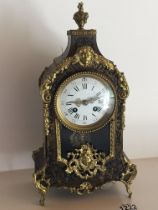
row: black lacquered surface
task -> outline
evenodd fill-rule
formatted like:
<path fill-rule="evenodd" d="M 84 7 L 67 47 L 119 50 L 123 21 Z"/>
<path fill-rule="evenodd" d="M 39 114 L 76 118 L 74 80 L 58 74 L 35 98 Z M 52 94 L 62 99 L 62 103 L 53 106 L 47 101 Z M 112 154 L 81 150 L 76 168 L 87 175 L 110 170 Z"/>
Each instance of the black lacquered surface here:
<path fill-rule="evenodd" d="M 75 148 L 80 148 L 81 146 L 82 145 L 88 143 L 92 145 L 93 145 L 94 149 L 95 149 L 98 151 L 103 152 L 108 156 L 110 152 L 110 123 L 103 128 L 95 132 L 89 133 L 84 134 L 76 133 L 68 129 L 62 125 L 61 128 L 61 154 L 63 158 L 66 158 L 68 152 L 74 151 Z"/>

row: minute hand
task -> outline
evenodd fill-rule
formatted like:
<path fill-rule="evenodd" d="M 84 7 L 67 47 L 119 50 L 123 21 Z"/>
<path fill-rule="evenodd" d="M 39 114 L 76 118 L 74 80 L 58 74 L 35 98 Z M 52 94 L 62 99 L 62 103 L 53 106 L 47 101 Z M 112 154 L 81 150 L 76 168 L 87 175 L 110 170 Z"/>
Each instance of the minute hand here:
<path fill-rule="evenodd" d="M 66 103 L 73 103 L 77 106 L 80 107 L 81 105 L 85 105 L 85 106 L 89 104 L 89 103 L 93 103 L 101 97 L 96 96 L 94 97 L 93 97 L 86 99 L 82 100 L 79 98 L 74 101 L 69 101 Z"/>

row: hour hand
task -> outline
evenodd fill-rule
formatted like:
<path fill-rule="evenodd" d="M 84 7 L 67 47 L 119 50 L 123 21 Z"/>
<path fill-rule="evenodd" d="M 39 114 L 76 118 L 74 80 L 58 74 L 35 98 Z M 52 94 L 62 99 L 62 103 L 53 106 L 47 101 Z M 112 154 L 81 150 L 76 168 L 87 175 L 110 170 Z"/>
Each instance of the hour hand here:
<path fill-rule="evenodd" d="M 68 101 L 67 104 L 72 104 L 72 103 L 76 105 L 78 107 L 80 107 L 82 103 L 81 99 L 79 98 L 75 99 L 77 100 L 72 101 Z"/>

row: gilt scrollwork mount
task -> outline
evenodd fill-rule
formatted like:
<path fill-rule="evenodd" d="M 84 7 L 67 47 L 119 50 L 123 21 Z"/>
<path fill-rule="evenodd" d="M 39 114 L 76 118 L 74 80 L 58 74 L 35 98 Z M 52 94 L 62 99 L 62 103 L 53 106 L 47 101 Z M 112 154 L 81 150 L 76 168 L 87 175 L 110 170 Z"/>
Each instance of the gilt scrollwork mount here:
<path fill-rule="evenodd" d="M 66 172 L 69 174 L 74 173 L 82 179 L 84 179 L 86 180 L 95 176 L 97 173 L 99 171 L 103 173 L 107 172 L 106 171 L 106 167 L 105 164 L 106 160 L 105 155 L 104 153 L 100 153 L 95 150 L 91 145 L 87 144 L 86 145 L 82 145 L 80 149 L 75 149 L 75 151 L 68 153 L 67 158 L 68 162 L 67 163 L 67 167 Z"/>

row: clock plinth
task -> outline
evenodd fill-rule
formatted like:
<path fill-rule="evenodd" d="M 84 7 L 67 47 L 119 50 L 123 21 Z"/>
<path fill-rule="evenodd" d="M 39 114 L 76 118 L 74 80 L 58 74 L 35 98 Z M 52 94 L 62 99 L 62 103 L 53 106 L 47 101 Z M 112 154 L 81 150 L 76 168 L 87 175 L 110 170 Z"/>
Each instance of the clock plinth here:
<path fill-rule="evenodd" d="M 125 102 L 129 92 L 127 83 L 124 74 L 119 71 L 112 61 L 105 58 L 100 52 L 97 46 L 96 39 L 96 30 L 84 30 L 83 26 L 87 16 L 83 14 L 83 5 L 79 5 L 79 13 L 75 16 L 79 26 L 79 30 L 72 30 L 68 31 L 68 45 L 66 50 L 60 57 L 56 58 L 51 66 L 45 69 L 39 80 L 40 92 L 43 104 L 44 124 L 44 129 L 45 139 L 42 147 L 32 153 L 35 164 L 35 170 L 33 176 L 35 185 L 41 195 L 40 204 L 44 206 L 45 196 L 51 187 L 55 187 L 67 189 L 78 194 L 89 193 L 99 188 L 104 184 L 111 181 L 120 181 L 125 184 L 129 196 L 133 195 L 131 194 L 130 186 L 137 173 L 136 166 L 128 159 L 123 150 L 123 131 L 125 124 L 125 119 L 124 115 L 125 109 Z"/>

